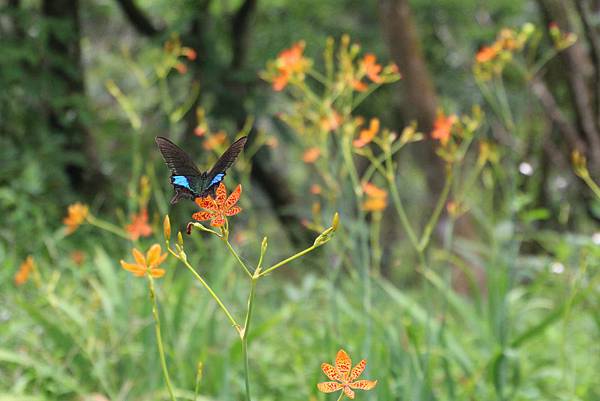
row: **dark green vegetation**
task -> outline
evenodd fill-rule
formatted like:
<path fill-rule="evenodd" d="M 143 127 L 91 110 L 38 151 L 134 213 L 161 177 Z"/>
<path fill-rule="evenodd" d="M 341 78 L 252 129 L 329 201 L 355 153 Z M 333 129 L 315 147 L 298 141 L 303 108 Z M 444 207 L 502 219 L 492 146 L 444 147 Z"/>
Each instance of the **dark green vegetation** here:
<path fill-rule="evenodd" d="M 241 213 L 230 220 L 231 240 L 244 261 L 254 266 L 263 236 L 270 237 L 265 267 L 308 246 L 339 210 L 341 226 L 331 242 L 258 282 L 249 341 L 250 378 L 253 400 L 336 400 L 337 394 L 318 394 L 315 384 L 326 380 L 319 367 L 343 347 L 355 359 L 369 359 L 364 378 L 379 380 L 375 390 L 357 393 L 357 400 L 600 400 L 600 227 L 600 201 L 572 169 L 571 150 L 585 152 L 592 179 L 600 179 L 600 34 L 598 1 L 519 0 L 463 1 L 241 1 L 11 0 L 0 4 L 0 215 L 0 400 L 168 400 L 157 349 L 147 283 L 120 268 L 120 259 L 131 260 L 131 247 L 147 250 L 152 243 L 164 244 L 161 221 L 169 212 L 175 237 L 198 209 L 191 201 L 168 207 L 172 189 L 153 138 L 159 134 L 176 140 L 206 169 L 224 149 L 204 150 L 207 139 L 250 134 L 249 146 L 225 180 L 229 191 L 242 182 Z M 320 137 L 301 133 L 281 115 L 302 117 L 309 128 L 313 118 L 347 103 L 342 96 L 332 101 L 327 88 L 314 100 L 292 85 L 277 93 L 258 73 L 283 49 L 302 39 L 316 71 L 328 71 L 322 57 L 328 36 L 336 38 L 336 50 L 345 32 L 383 65 L 397 63 L 404 80 L 380 87 L 349 113 L 337 108 L 345 116 L 380 117 L 381 126 L 400 133 L 414 119 L 428 138 L 439 108 L 463 117 L 481 115 L 475 128 L 462 130 L 466 156 L 447 167 L 435 153 L 439 143 L 429 140 L 406 146 L 379 170 L 373 167 L 372 182 L 389 192 L 385 212 L 363 212 L 363 195 L 352 180 L 353 172 L 367 173 L 373 161 L 343 147 L 349 143 L 340 131 Z M 244 363 L 240 339 L 214 301 L 173 256 L 162 265 L 168 273 L 156 282 L 166 357 L 177 399 L 193 399 L 197 382 L 201 400 L 244 400 Z M 184 238 L 187 257 L 239 320 L 244 316 L 248 294 L 247 278 L 219 238 L 196 231 Z M 492 44 L 503 27 L 519 30 L 526 21 L 538 27 L 526 48 L 493 79 L 473 73 L 474 58 L 480 46 Z M 69 204 L 84 202 L 94 217 L 68 236 L 63 223 Z M 124 229 L 146 207 L 153 234 L 132 241 Z M 554 53 L 549 21 L 579 36 L 577 43 Z M 16 286 L 14 276 L 29 254 L 36 264 L 26 283 Z M 314 164 L 303 163 L 303 153 L 312 146 L 331 153 Z M 420 238 L 431 227 L 431 241 L 412 242 L 407 226 Z M 492 144 L 493 154 L 480 163 L 482 142 Z M 427 226 L 438 202 L 441 219 Z M 322 186 L 321 196 L 310 194 L 313 183 Z M 307 85 L 316 89 L 318 80 L 309 76 Z M 386 153 L 371 143 L 376 157 Z M 195 58 L 181 46 L 195 49 Z"/>

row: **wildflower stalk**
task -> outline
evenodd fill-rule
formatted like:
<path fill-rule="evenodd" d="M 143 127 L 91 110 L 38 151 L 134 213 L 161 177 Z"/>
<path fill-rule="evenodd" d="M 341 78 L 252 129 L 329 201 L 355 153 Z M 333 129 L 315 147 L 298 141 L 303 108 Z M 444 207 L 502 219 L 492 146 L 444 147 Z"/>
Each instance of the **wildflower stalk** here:
<path fill-rule="evenodd" d="M 600 186 L 593 181 L 589 174 L 584 175 L 580 176 L 582 179 L 594 193 L 599 200 L 600 198 Z"/>
<path fill-rule="evenodd" d="M 451 171 L 449 171 L 446 178 L 445 182 L 444 187 L 435 207 L 434 211 L 429 220 L 425 228 L 419 243 L 419 247 L 423 252 L 429 243 L 434 227 L 436 226 L 443 208 L 446 203 L 452 185 L 453 179 L 453 175 Z"/>
<path fill-rule="evenodd" d="M 251 280 L 251 284 L 250 293 L 248 298 L 246 318 L 245 319 L 244 327 L 241 333 L 242 348 L 242 352 L 244 360 L 244 373 L 246 396 L 246 401 L 251 401 L 250 383 L 249 376 L 249 367 L 248 344 L 248 338 L 255 294 L 256 283 L 259 277 L 256 273 Z"/>
<path fill-rule="evenodd" d="M 343 391 L 340 393 L 340 395 L 337 400 L 337 401 L 341 401 L 344 397 L 345 395 Z"/>
<path fill-rule="evenodd" d="M 321 245 L 314 244 L 313 245 L 293 255 L 282 261 L 281 261 L 270 267 L 261 272 L 259 272 L 258 277 L 262 277 L 268 274 L 286 264 L 312 251 L 320 246 Z"/>
<path fill-rule="evenodd" d="M 176 401 L 169 375 L 165 357 L 163 343 L 162 339 L 160 319 L 158 309 L 155 292 L 154 281 L 151 275 L 147 275 L 149 283 L 150 296 L 152 304 L 152 312 L 155 322 L 155 331 L 162 370 L 165 381 L 170 397 L 171 401 Z"/>
<path fill-rule="evenodd" d="M 86 218 L 86 220 L 89 224 L 104 230 L 128 240 L 131 239 L 124 230 L 117 226 L 102 220 L 101 220 L 90 214 Z"/>

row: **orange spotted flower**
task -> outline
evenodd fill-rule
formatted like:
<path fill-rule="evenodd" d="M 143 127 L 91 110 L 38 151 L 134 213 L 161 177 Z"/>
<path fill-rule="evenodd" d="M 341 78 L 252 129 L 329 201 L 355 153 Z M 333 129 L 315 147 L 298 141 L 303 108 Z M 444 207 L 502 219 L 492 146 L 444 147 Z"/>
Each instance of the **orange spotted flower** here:
<path fill-rule="evenodd" d="M 303 57 L 303 53 L 305 46 L 304 40 L 296 43 L 290 48 L 280 52 L 275 62 L 278 75 L 273 79 L 273 86 L 274 90 L 279 91 L 283 90 L 291 78 L 295 75 L 301 76 L 309 66 L 309 60 Z"/>
<path fill-rule="evenodd" d="M 226 188 L 224 184 L 221 182 L 216 190 L 216 198 L 214 199 L 210 196 L 195 199 L 196 204 L 205 211 L 198 212 L 193 214 L 192 218 L 199 221 L 211 220 L 211 226 L 215 227 L 219 227 L 225 224 L 226 218 L 240 213 L 242 209 L 236 205 L 240 197 L 242 190 L 241 185 L 238 185 L 234 191 L 228 197 Z"/>
<path fill-rule="evenodd" d="M 327 377 L 333 381 L 318 383 L 317 386 L 318 390 L 325 393 L 331 393 L 342 389 L 344 393 L 349 399 L 354 399 L 355 395 L 353 389 L 370 390 L 376 386 L 377 381 L 367 380 L 356 380 L 364 370 L 367 362 L 363 358 L 353 369 L 351 359 L 347 353 L 341 348 L 336 355 L 335 366 L 325 363 L 321 364 L 321 368 Z"/>
<path fill-rule="evenodd" d="M 362 206 L 365 211 L 377 212 L 381 211 L 385 209 L 387 205 L 387 191 L 384 190 L 371 183 L 363 183 L 362 187 L 364 192 L 367 197 Z"/>
<path fill-rule="evenodd" d="M 160 244 L 155 244 L 150 247 L 145 256 L 140 251 L 135 248 L 131 249 L 136 263 L 129 263 L 122 260 L 120 261 L 122 268 L 133 273 L 136 277 L 141 277 L 147 274 L 155 278 L 160 278 L 165 274 L 165 270 L 158 267 L 167 257 L 166 253 L 161 255 L 162 250 Z"/>
<path fill-rule="evenodd" d="M 453 114 L 447 117 L 443 112 L 440 112 L 435 120 L 433 129 L 431 134 L 431 138 L 439 140 L 444 147 L 448 142 L 451 136 L 451 132 L 452 128 L 457 121 L 457 116 Z"/>
<path fill-rule="evenodd" d="M 313 163 L 319 158 L 320 154 L 320 149 L 317 147 L 311 147 L 305 151 L 302 158 L 305 163 L 309 164 Z"/>
<path fill-rule="evenodd" d="M 73 204 L 68 207 L 68 216 L 64 218 L 63 222 L 67 227 L 67 234 L 73 233 L 85 220 L 89 214 L 89 210 L 88 206 L 78 202 Z"/>
<path fill-rule="evenodd" d="M 126 226 L 126 230 L 129 234 L 131 239 L 134 241 L 138 240 L 141 237 L 149 237 L 152 233 L 152 227 L 148 223 L 148 216 L 147 209 L 143 208 L 139 214 L 133 216 L 132 223 Z"/>
<path fill-rule="evenodd" d="M 357 148 L 361 148 L 365 146 L 372 141 L 378 132 L 380 126 L 380 122 L 378 118 L 374 118 L 370 120 L 369 129 L 364 129 L 360 131 L 359 138 L 353 141 L 353 146 Z"/>
<path fill-rule="evenodd" d="M 34 269 L 35 268 L 35 264 L 34 260 L 32 256 L 28 256 L 21 264 L 17 273 L 15 274 L 14 279 L 15 285 L 19 286 L 24 284 L 28 281 L 29 276 Z"/>

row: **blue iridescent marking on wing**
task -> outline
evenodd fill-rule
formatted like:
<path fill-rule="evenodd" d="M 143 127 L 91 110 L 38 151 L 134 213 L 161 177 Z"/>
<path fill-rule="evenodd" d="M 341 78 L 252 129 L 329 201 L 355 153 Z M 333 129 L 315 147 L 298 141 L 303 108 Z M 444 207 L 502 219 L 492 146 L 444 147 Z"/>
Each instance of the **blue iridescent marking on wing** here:
<path fill-rule="evenodd" d="M 216 184 L 222 181 L 222 180 L 225 175 L 224 173 L 219 173 L 214 177 L 209 186 L 215 185 Z"/>
<path fill-rule="evenodd" d="M 185 188 L 191 191 L 191 188 L 187 177 L 179 175 L 175 175 L 177 176 L 172 176 L 171 179 L 172 184 L 180 186 Z"/>

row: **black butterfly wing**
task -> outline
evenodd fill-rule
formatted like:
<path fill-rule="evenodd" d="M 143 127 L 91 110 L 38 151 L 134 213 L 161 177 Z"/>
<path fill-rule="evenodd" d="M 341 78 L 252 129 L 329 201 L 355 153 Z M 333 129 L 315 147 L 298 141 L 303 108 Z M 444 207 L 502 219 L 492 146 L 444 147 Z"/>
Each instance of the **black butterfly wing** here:
<path fill-rule="evenodd" d="M 224 152 L 214 165 L 207 173 L 207 188 L 203 191 L 203 195 L 207 194 L 212 188 L 213 192 L 217 184 L 221 182 L 226 174 L 226 170 L 233 164 L 241 152 L 243 150 L 247 140 L 247 136 L 244 136 L 236 141 Z"/>
<path fill-rule="evenodd" d="M 185 176 L 199 176 L 201 173 L 196 166 L 194 162 L 188 154 L 172 142 L 166 138 L 158 136 L 155 140 L 166 164 L 171 171 L 172 175 Z"/>

